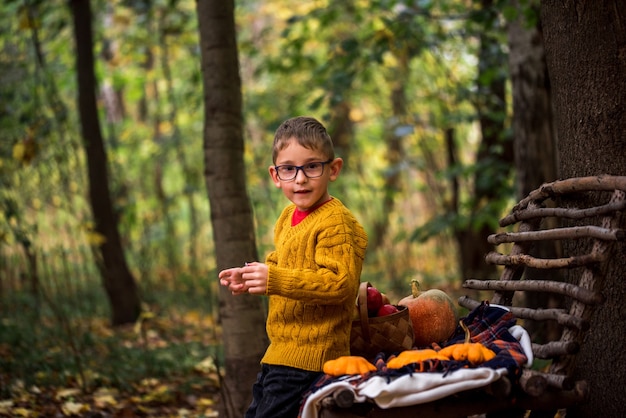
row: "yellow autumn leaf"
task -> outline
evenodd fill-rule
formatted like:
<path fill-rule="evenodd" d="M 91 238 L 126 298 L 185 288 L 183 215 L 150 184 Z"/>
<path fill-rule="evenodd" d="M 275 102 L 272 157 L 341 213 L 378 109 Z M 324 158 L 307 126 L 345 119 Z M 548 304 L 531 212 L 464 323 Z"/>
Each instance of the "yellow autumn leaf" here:
<path fill-rule="evenodd" d="M 188 323 L 196 323 L 200 322 L 201 316 L 199 311 L 195 310 L 190 310 L 184 314 L 184 321 Z"/>
<path fill-rule="evenodd" d="M 14 144 L 12 151 L 12 155 L 14 159 L 21 162 L 24 158 L 26 149 L 24 144 L 20 142 Z"/>
<path fill-rule="evenodd" d="M 10 415 L 9 414 L 10 410 L 14 404 L 13 400 L 9 399 L 7 400 L 0 400 L 0 414 Z"/>
<path fill-rule="evenodd" d="M 33 411 L 30 410 L 25 408 L 19 407 L 21 408 L 16 408 L 11 411 L 12 416 L 27 417 L 29 417 L 33 415 Z"/>
<path fill-rule="evenodd" d="M 212 373 L 217 371 L 217 367 L 216 366 L 213 357 L 208 356 L 200 362 L 198 363 L 194 366 L 194 370 L 204 374 Z"/>
<path fill-rule="evenodd" d="M 57 400 L 61 400 L 62 399 L 67 398 L 78 395 L 81 393 L 79 389 L 73 388 L 65 388 L 57 391 L 55 396 Z"/>
<path fill-rule="evenodd" d="M 203 416 L 206 418 L 215 418 L 219 417 L 219 412 L 210 408 L 203 413 Z"/>
<path fill-rule="evenodd" d="M 105 408 L 108 406 L 113 406 L 117 404 L 118 403 L 115 397 L 110 394 L 102 394 L 104 395 L 100 395 L 94 396 L 94 406 L 97 408 Z"/>
<path fill-rule="evenodd" d="M 158 379 L 154 378 L 144 378 L 146 379 L 142 379 L 140 383 L 143 386 L 155 386 L 159 384 L 160 383 Z"/>
<path fill-rule="evenodd" d="M 207 407 L 212 406 L 216 403 L 215 402 L 213 399 L 209 398 L 201 398 L 197 400 L 197 405 L 200 407 Z"/>
<path fill-rule="evenodd" d="M 88 404 L 74 402 L 72 401 L 66 401 L 61 407 L 63 414 L 67 416 L 80 415 L 84 412 L 91 410 Z"/>
<path fill-rule="evenodd" d="M 88 231 L 87 233 L 86 231 L 86 236 L 87 242 L 91 245 L 98 246 L 106 242 L 106 237 L 103 235 L 94 231 Z"/>
<path fill-rule="evenodd" d="M 143 397 L 142 400 L 145 403 L 157 402 L 162 403 L 166 403 L 172 401 L 173 395 L 169 387 L 164 384 L 162 384 L 154 388 L 155 389 L 150 392 Z"/>
<path fill-rule="evenodd" d="M 118 396 L 119 394 L 119 390 L 115 388 L 101 387 L 94 392 L 94 396 Z"/>

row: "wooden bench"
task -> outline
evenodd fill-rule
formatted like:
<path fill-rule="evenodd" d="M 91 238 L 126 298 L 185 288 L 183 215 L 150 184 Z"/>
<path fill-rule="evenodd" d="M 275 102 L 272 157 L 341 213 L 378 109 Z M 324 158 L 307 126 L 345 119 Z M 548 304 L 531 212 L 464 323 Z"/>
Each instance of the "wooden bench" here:
<path fill-rule="evenodd" d="M 323 400 L 319 418 L 355 418 L 360 417 L 379 418 L 430 417 L 464 417 L 480 414 L 512 417 L 525 415 L 527 411 L 533 411 L 533 416 L 554 415 L 555 411 L 585 400 L 588 390 L 586 382 L 572 378 L 573 361 L 590 326 L 590 318 L 595 307 L 602 302 L 603 270 L 611 258 L 612 243 L 626 240 L 626 231 L 618 228 L 621 217 L 626 208 L 626 176 L 599 176 L 572 178 L 544 184 L 514 206 L 509 215 L 500 220 L 500 225 L 510 231 L 490 235 L 488 241 L 492 244 L 509 248 L 508 254 L 493 251 L 486 256 L 487 263 L 503 266 L 499 280 L 466 280 L 463 286 L 476 292 L 493 292 L 490 303 L 507 306 L 518 320 L 531 320 L 559 325 L 562 329 L 559 339 L 541 344 L 533 342 L 532 348 L 535 358 L 549 362 L 549 368 L 543 371 L 524 369 L 519 380 L 514 382 L 505 376 L 485 387 L 459 393 L 433 402 L 399 408 L 381 409 L 371 402 L 355 403 L 351 391 L 337 392 Z M 565 302 L 561 308 L 532 308 L 519 306 L 519 302 L 514 303 L 515 292 L 543 292 L 559 296 Z M 533 255 L 532 249 L 542 242 L 558 242 L 569 255 L 551 258 L 539 258 Z M 480 304 L 479 300 L 464 296 L 459 299 L 459 305 L 471 310 Z M 560 272 L 566 272 L 570 278 L 563 280 L 558 279 Z"/>

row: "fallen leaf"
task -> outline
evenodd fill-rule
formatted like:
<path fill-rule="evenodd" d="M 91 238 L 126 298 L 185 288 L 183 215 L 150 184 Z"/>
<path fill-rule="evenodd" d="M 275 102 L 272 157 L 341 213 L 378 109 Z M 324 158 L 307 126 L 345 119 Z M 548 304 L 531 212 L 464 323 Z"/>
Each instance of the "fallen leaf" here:
<path fill-rule="evenodd" d="M 12 416 L 29 417 L 34 413 L 31 410 L 24 408 L 19 407 L 21 408 L 16 408 L 11 411 L 12 415 Z"/>
<path fill-rule="evenodd" d="M 74 402 L 72 401 L 66 401 L 61 407 L 63 414 L 67 416 L 75 415 L 79 415 L 90 410 L 90 408 L 88 404 Z"/>
<path fill-rule="evenodd" d="M 0 403 L 0 414 L 4 414 L 8 415 L 11 408 L 12 408 L 14 404 L 13 400 L 9 399 L 7 400 L 1 400 Z"/>
<path fill-rule="evenodd" d="M 82 392 L 79 389 L 75 388 L 67 388 L 65 389 L 61 389 L 56 392 L 55 398 L 58 400 L 62 400 L 62 399 L 78 395 Z"/>

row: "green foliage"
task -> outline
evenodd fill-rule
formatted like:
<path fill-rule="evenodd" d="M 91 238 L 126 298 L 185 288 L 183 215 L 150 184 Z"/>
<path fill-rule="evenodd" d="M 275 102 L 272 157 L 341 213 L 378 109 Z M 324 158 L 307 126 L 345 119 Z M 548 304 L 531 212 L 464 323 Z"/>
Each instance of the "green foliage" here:
<path fill-rule="evenodd" d="M 375 225 L 389 225 L 381 247 L 368 252 L 363 277 L 384 287 L 402 289 L 406 280 L 417 273 L 445 282 L 459 278 L 453 231 L 494 224 L 509 201 L 513 185 L 510 172 L 495 158 L 478 159 L 481 139 L 477 123 L 482 87 L 507 75 L 500 64 L 478 73 L 479 35 L 487 34 L 502 46 L 505 42 L 499 6 L 510 19 L 513 15 L 501 4 L 489 11 L 457 0 L 404 2 L 393 0 L 297 3 L 277 0 L 264 2 L 242 1 L 237 3 L 237 31 L 244 102 L 245 159 L 248 191 L 254 210 L 258 251 L 262 259 L 273 246 L 273 223 L 287 201 L 268 179 L 272 134 L 281 121 L 296 114 L 311 114 L 329 125 L 337 122 L 338 108 L 348 109 L 342 122 L 351 126 L 342 152 L 344 171 L 330 190 L 353 210 L 373 239 Z M 214 299 L 213 285 L 186 280 L 198 276 L 213 281 L 215 264 L 209 210 L 203 178 L 203 99 L 195 3 L 190 1 L 123 1 L 94 3 L 95 46 L 102 127 L 110 166 L 112 196 L 127 259 L 148 302 L 153 302 L 147 289 L 176 280 L 191 294 L 201 289 Z M 0 7 L 0 95 L 2 104 L 0 123 L 6 141 L 0 141 L 0 236 L 4 261 L 24 251 L 24 243 L 37 254 L 46 254 L 46 263 L 86 264 L 85 275 L 98 275 L 89 246 L 98 242 L 86 196 L 88 188 L 75 100 L 75 53 L 69 9 L 54 2 L 7 2 Z M 446 159 L 446 131 L 454 130 L 455 163 Z M 507 125 L 510 109 L 503 103 L 488 116 Z M 388 138 L 397 138 L 401 155 L 391 161 Z M 494 197 L 486 202 L 476 198 L 475 190 L 494 190 Z M 406 109 L 398 113 L 394 95 L 401 90 Z M 457 207 L 452 208 L 454 181 L 459 185 Z M 400 179 L 393 190 L 387 188 L 387 180 L 396 175 Z M 383 203 L 387 197 L 395 201 L 390 211 Z M 490 156 L 500 156 L 503 150 L 493 148 Z M 523 13 L 533 10 L 529 2 Z"/>

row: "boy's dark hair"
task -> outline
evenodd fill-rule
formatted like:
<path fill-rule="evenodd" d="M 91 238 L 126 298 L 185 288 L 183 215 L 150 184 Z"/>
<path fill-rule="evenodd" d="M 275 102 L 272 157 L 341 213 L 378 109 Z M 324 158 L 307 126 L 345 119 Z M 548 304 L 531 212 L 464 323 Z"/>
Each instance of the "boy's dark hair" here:
<path fill-rule="evenodd" d="M 334 152 L 333 142 L 322 123 L 311 117 L 299 116 L 284 121 L 278 128 L 275 133 L 273 145 L 273 162 L 276 163 L 276 159 L 279 152 L 287 146 L 291 138 L 295 138 L 298 144 L 308 149 L 316 150 L 320 150 L 325 154 L 328 159 L 335 159 Z"/>

